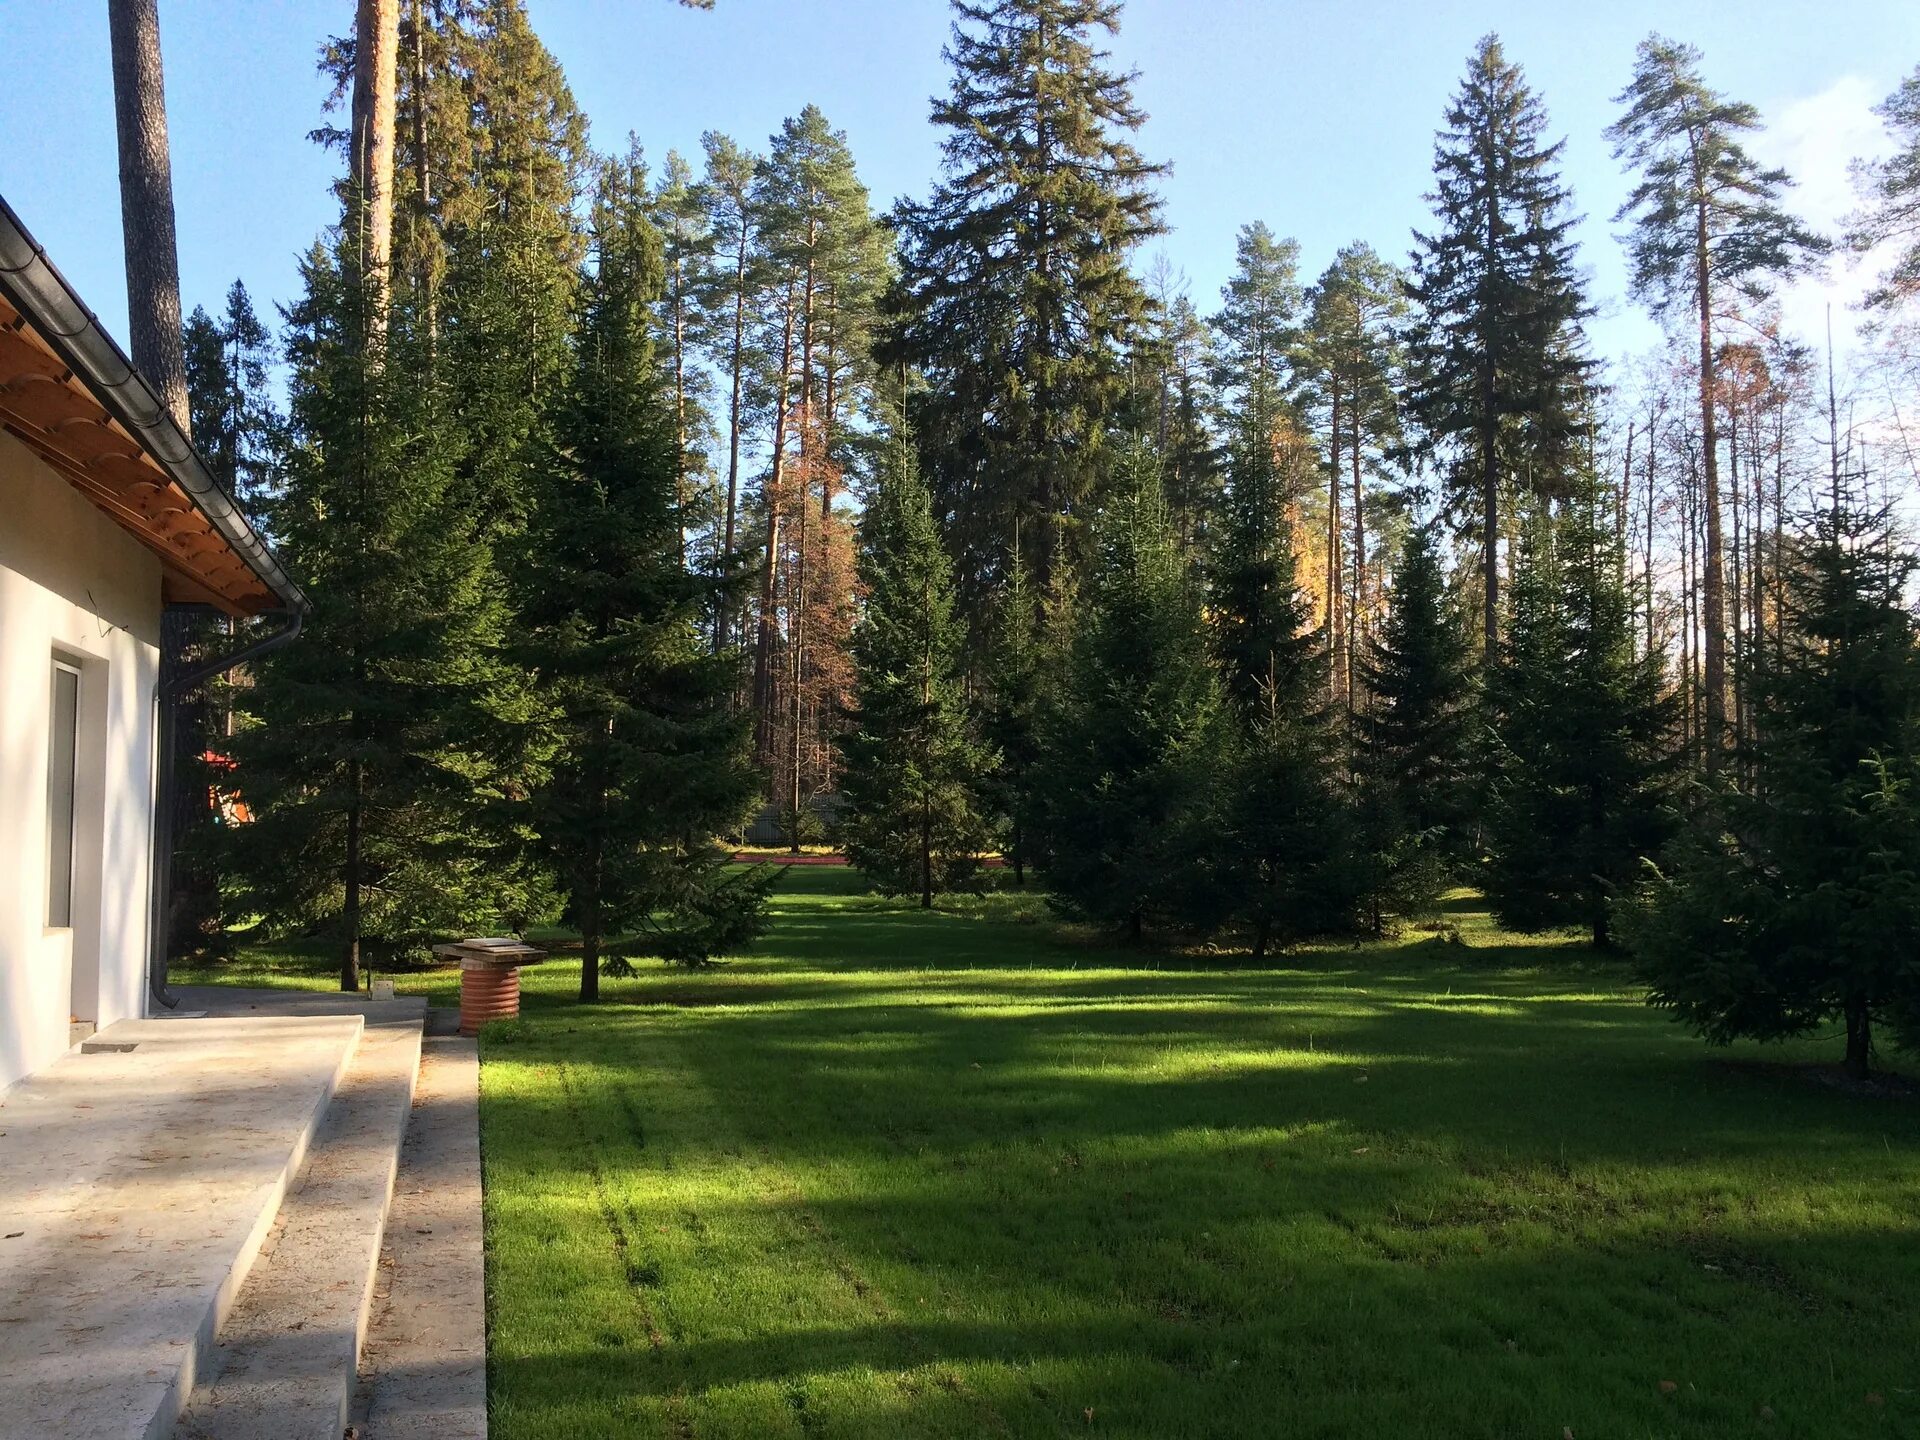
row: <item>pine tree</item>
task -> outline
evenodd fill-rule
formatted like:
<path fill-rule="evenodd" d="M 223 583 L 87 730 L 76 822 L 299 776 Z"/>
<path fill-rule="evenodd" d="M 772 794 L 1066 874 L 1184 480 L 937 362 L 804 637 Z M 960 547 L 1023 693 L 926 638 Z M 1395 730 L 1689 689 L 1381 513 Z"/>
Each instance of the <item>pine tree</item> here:
<path fill-rule="evenodd" d="M 753 187 L 760 159 L 720 133 L 709 131 L 701 137 L 706 161 L 698 192 L 706 211 L 707 233 L 712 237 L 713 257 L 697 296 L 702 315 L 700 334 L 711 363 L 724 377 L 727 400 L 726 427 L 727 461 L 717 569 L 730 574 L 739 552 L 739 511 L 741 495 L 741 453 L 747 414 L 747 386 L 750 367 L 756 360 L 748 317 L 749 305 L 756 305 L 766 285 Z M 738 614 L 725 612 L 715 617 L 715 650 L 726 648 L 737 637 Z"/>
<path fill-rule="evenodd" d="M 1193 306 L 1182 277 L 1160 255 L 1148 275 L 1151 304 L 1149 331 L 1135 350 L 1135 365 L 1143 374 L 1134 405 L 1137 428 L 1151 433 L 1162 460 L 1164 483 L 1181 554 L 1196 566 L 1218 505 L 1221 470 L 1219 449 L 1215 437 L 1218 403 L 1213 384 L 1218 367 L 1212 332 Z"/>
<path fill-rule="evenodd" d="M 1127 265 L 1132 250 L 1163 227 L 1151 186 L 1160 173 L 1126 138 L 1145 119 L 1131 99 L 1132 76 L 1113 70 L 1098 41 L 1119 31 L 1119 0 L 955 0 L 956 23 L 945 56 L 955 75 L 949 95 L 934 104 L 932 121 L 944 130 L 941 179 L 927 202 L 902 204 L 895 221 L 903 243 L 894 354 L 928 378 L 913 419 L 936 511 L 949 518 L 947 535 L 967 608 L 986 614 L 979 600 L 999 587 L 1007 537 L 1019 531 L 1028 568 L 1044 589 L 1059 542 L 1094 497 L 1104 460 L 1103 427 L 1125 395 L 1124 347 L 1145 312 L 1145 295 Z"/>
<path fill-rule="evenodd" d="M 1919 65 L 1876 110 L 1897 145 L 1893 154 L 1885 159 L 1858 165 L 1858 177 L 1866 204 L 1852 220 L 1848 241 L 1854 250 L 1864 252 L 1886 242 L 1896 246 L 1896 254 L 1865 303 L 1876 309 L 1891 310 L 1920 293 L 1920 69 Z"/>
<path fill-rule="evenodd" d="M 1254 959 L 1264 958 L 1270 945 L 1350 926 L 1357 898 L 1349 812 L 1327 708 L 1326 668 L 1321 637 L 1313 630 L 1310 599 L 1299 588 L 1287 512 L 1288 469 L 1306 469 L 1304 446 L 1276 416 L 1274 402 L 1255 400 L 1232 449 L 1229 492 L 1211 575 L 1207 617 L 1231 723 L 1217 827 L 1210 843 L 1230 913 L 1250 926 Z"/>
<path fill-rule="evenodd" d="M 1752 788 L 1719 792 L 1702 825 L 1680 838 L 1623 915 L 1623 928 L 1651 987 L 1651 1001 L 1714 1043 L 1802 1035 L 1841 1020 L 1848 1072 L 1864 1079 L 1871 1069 L 1876 1025 L 1889 1027 L 1902 1045 L 1920 1047 L 1920 712 L 1920 646 L 1906 597 L 1920 560 L 1901 544 L 1885 516 L 1841 500 L 1785 553 L 1780 635 L 1746 660 L 1754 699 L 1754 732 L 1742 758 Z"/>
<path fill-rule="evenodd" d="M 1200 614 L 1172 540 L 1159 476 L 1145 444 L 1131 440 L 1122 452 L 1109 505 L 1096 518 L 1094 556 L 1080 599 L 1080 622 L 1059 685 L 1051 690 L 1042 720 L 1035 787 L 1037 847 L 1044 855 L 1053 903 L 1071 916 L 1124 928 L 1137 939 L 1148 924 L 1169 923 L 1209 928 L 1219 921 L 1222 897 L 1211 867 L 1215 805 L 1228 739 L 1221 694 L 1204 648 Z"/>
<path fill-rule="evenodd" d="M 1635 655 L 1631 609 L 1620 580 L 1619 536 L 1611 531 L 1610 508 L 1585 484 L 1583 493 L 1533 517 L 1523 540 L 1500 658 L 1489 687 L 1495 758 L 1486 825 L 1489 851 L 1485 889 L 1500 922 L 1525 931 L 1577 925 L 1589 928 L 1596 946 L 1609 944 L 1609 902 L 1632 885 L 1643 858 L 1656 853 L 1671 831 L 1675 753 L 1670 703 L 1663 690 L 1659 654 Z"/>
<path fill-rule="evenodd" d="M 1584 416 L 1592 364 L 1584 355 L 1580 325 L 1590 313 L 1578 270 L 1566 189 L 1557 175 L 1562 143 L 1546 143 L 1547 113 L 1518 66 L 1509 62 L 1496 35 L 1479 42 L 1435 146 L 1434 232 L 1417 235 L 1410 292 L 1417 309 L 1410 339 L 1413 381 L 1407 400 L 1432 449 L 1443 453 L 1449 503 L 1480 534 L 1483 664 L 1491 670 L 1497 655 L 1504 496 L 1516 487 L 1538 494 L 1557 494 Z"/>
<path fill-rule="evenodd" d="M 1370 639 L 1362 667 L 1368 703 L 1360 716 L 1358 765 L 1370 832 L 1369 848 L 1380 876 L 1379 888 L 1404 907 L 1428 901 L 1449 872 L 1458 872 L 1469 853 L 1473 820 L 1473 765 L 1479 716 L 1467 636 L 1451 603 L 1434 522 L 1409 529 L 1393 575 L 1391 599 L 1380 631 Z"/>
<path fill-rule="evenodd" d="M 1300 327 L 1303 292 L 1297 274 L 1299 247 L 1294 239 L 1277 239 L 1262 221 L 1242 226 L 1236 240 L 1236 269 L 1221 291 L 1223 306 L 1211 323 L 1219 339 L 1219 381 L 1232 412 L 1243 419 L 1258 406 L 1278 415 L 1278 403 L 1292 393 L 1291 368 Z"/>
<path fill-rule="evenodd" d="M 1829 246 L 1788 213 L 1782 202 L 1790 180 L 1783 170 L 1762 168 L 1747 152 L 1742 137 L 1761 128 L 1757 110 L 1709 89 L 1700 73 L 1701 52 L 1654 35 L 1639 45 L 1633 79 L 1616 99 L 1626 111 L 1608 131 L 1616 156 L 1638 171 L 1638 183 L 1614 218 L 1634 221 L 1629 243 L 1632 289 L 1660 316 L 1691 310 L 1698 337 L 1698 389 L 1704 518 L 1701 627 L 1704 656 L 1704 732 L 1708 769 L 1716 768 L 1725 744 L 1727 689 L 1725 542 L 1718 425 L 1719 355 L 1713 332 L 1716 298 L 1726 289 L 1756 301 L 1764 296 L 1769 281 L 1799 272 Z"/>
<path fill-rule="evenodd" d="M 583 947 L 580 999 L 596 1000 L 607 938 L 639 926 L 635 947 L 696 964 L 749 939 L 760 930 L 763 883 L 727 877 L 714 836 L 739 823 L 754 794 L 744 718 L 729 714 L 735 658 L 713 654 L 705 632 L 717 581 L 687 568 L 680 547 L 679 444 L 672 385 L 654 356 L 649 310 L 663 289 L 662 240 L 651 221 L 643 168 L 635 156 L 603 166 L 593 213 L 594 263 L 582 282 L 570 375 L 551 425 L 553 435 L 522 559 L 524 651 L 551 719 L 551 758 L 528 806 L 532 828 L 560 877 Z"/>
<path fill-rule="evenodd" d="M 1368 509 L 1363 475 L 1400 447 L 1402 438 L 1397 395 L 1403 365 L 1399 329 L 1405 310 L 1402 273 L 1362 242 L 1344 247 L 1308 293 L 1308 318 L 1295 357 L 1308 386 L 1307 401 L 1324 416 L 1326 435 L 1326 630 L 1333 687 L 1351 709 L 1355 705 L 1354 668 L 1363 645 L 1370 598 L 1367 585 Z M 1343 491 L 1348 512 L 1343 524 Z"/>
<path fill-rule="evenodd" d="M 855 705 L 851 728 L 842 736 L 845 848 L 850 862 L 864 872 L 870 884 L 888 894 L 919 893 L 922 908 L 931 908 L 934 895 L 966 887 L 988 838 L 974 798 L 993 757 L 972 733 L 960 672 L 965 632 L 956 608 L 951 563 L 939 539 L 927 490 L 919 478 L 910 435 L 897 426 L 885 452 L 878 483 L 863 517 L 859 574 L 866 592 L 865 609 L 852 637 Z"/>
<path fill-rule="evenodd" d="M 854 420 L 871 397 L 873 374 L 869 336 L 877 298 L 889 272 L 885 230 L 874 218 L 844 133 L 833 128 L 818 107 L 808 107 L 773 136 L 752 195 L 768 286 L 778 300 L 768 310 L 761 352 L 769 363 L 759 406 L 772 425 L 772 453 L 759 498 L 764 537 L 753 693 L 758 749 L 771 798 L 787 817 L 790 842 L 797 849 L 818 798 L 836 789 L 839 754 L 834 742 L 849 696 L 851 665 L 846 648 L 856 609 L 852 526 L 840 499 L 856 452 Z"/>
<path fill-rule="evenodd" d="M 677 436 L 677 491 L 683 549 L 687 531 L 711 518 L 711 506 L 694 490 L 707 460 L 698 447 L 708 428 L 707 401 L 709 374 L 695 363 L 694 352 L 702 323 L 698 298 L 705 286 L 715 241 L 707 223 L 706 207 L 688 163 L 676 152 L 669 152 L 653 193 L 653 218 L 663 242 L 665 276 L 657 306 L 670 377 Z"/>

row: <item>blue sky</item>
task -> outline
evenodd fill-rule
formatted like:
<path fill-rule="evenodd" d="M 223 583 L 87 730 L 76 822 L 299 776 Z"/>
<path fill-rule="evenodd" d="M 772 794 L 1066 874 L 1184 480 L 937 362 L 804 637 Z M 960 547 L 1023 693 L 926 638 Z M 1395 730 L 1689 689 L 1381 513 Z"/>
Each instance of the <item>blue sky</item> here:
<path fill-rule="evenodd" d="M 1582 249 L 1603 312 L 1595 327 L 1599 348 L 1616 356 L 1647 346 L 1653 333 L 1623 296 L 1623 269 L 1610 218 L 1626 189 L 1602 137 L 1639 40 L 1652 28 L 1701 46 L 1713 84 L 1762 108 L 1771 127 L 1758 148 L 1803 178 L 1798 208 L 1825 225 L 1848 205 L 1845 160 L 1876 143 L 1870 108 L 1920 61 L 1920 6 L 1909 0 L 1608 0 L 1580 5 L 1534 0 L 1130 0 L 1115 56 L 1141 72 L 1136 95 L 1151 117 L 1138 140 L 1146 152 L 1175 166 L 1164 188 L 1171 233 L 1161 244 L 1211 312 L 1241 223 L 1256 218 L 1301 241 L 1308 278 L 1356 237 L 1402 259 L 1411 227 L 1423 222 L 1433 131 L 1473 42 L 1495 29 L 1547 101 L 1585 224 Z M 719 0 L 714 12 L 689 12 L 662 0 L 530 0 L 533 22 L 566 71 L 604 149 L 635 132 L 655 157 L 674 147 L 695 155 L 702 130 L 721 129 L 758 146 L 785 116 L 814 101 L 844 130 L 878 203 L 925 190 L 936 168 L 938 136 L 926 122 L 928 98 L 946 84 L 939 52 L 950 23 L 945 0 Z M 313 62 L 320 39 L 351 24 L 352 0 L 160 0 L 186 303 L 216 306 L 231 278 L 242 277 L 263 306 L 292 294 L 296 257 L 329 220 L 331 159 L 307 141 L 326 94 Z M 125 307 L 104 0 L 0 0 L 7 45 L 0 63 L 0 189 L 113 332 L 123 336 Z M 1792 299 L 1790 318 L 1816 328 L 1827 289 L 1807 285 Z M 1844 300 L 1858 285 L 1843 273 L 1831 288 Z"/>

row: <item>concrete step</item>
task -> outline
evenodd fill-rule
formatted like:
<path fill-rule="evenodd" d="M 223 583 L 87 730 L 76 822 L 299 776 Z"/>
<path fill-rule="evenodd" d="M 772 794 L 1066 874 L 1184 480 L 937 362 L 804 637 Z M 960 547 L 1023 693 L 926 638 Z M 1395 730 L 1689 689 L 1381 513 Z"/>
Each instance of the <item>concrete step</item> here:
<path fill-rule="evenodd" d="M 363 1019 L 344 1013 L 310 1016 L 286 1013 L 121 1022 L 9 1091 L 0 1105 L 0 1372 L 0 1440 L 147 1440 L 168 1434 L 257 1255 L 356 1048 Z"/>
<path fill-rule="evenodd" d="M 354 1434 L 364 1440 L 487 1440 L 486 1317 L 482 1183 L 478 1126 L 478 1059 L 476 1042 L 453 1033 L 435 1033 L 435 1019 L 458 1020 L 450 1009 L 430 1017 L 413 1114 L 401 1156 L 371 1320 L 362 1353 L 360 1385 L 353 1411 Z"/>
<path fill-rule="evenodd" d="M 196 1387 L 173 1433 L 175 1440 L 342 1440 L 355 1383 L 400 1151 L 406 1132 L 420 1060 L 423 1024 L 416 1009 L 382 1018 L 379 1007 L 370 1007 L 366 1027 L 301 1172 L 281 1205 L 273 1230 L 221 1330 L 202 1383 Z"/>

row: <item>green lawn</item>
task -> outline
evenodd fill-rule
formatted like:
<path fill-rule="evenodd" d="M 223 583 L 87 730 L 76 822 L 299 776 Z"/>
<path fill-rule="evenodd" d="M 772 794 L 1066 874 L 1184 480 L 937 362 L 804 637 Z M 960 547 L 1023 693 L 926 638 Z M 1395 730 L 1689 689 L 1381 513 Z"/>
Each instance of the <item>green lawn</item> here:
<path fill-rule="evenodd" d="M 1831 1059 L 1835 1046 L 1711 1051 L 1642 1006 L 1627 975 L 1572 946 L 1523 945 L 1461 912 L 1465 946 L 1414 934 L 1398 945 L 1317 950 L 1273 968 L 1141 959 L 1060 939 L 1033 900 L 1003 895 L 933 915 L 855 895 L 848 871 L 790 871 L 772 934 L 753 957 L 696 975 L 649 968 L 591 1014 L 563 1002 L 576 976 L 560 961 L 528 974 L 528 1014 L 484 1039 L 493 1437 L 1186 1436 L 1920 1436 L 1920 1104 L 1851 1096 L 1755 1061 Z"/>

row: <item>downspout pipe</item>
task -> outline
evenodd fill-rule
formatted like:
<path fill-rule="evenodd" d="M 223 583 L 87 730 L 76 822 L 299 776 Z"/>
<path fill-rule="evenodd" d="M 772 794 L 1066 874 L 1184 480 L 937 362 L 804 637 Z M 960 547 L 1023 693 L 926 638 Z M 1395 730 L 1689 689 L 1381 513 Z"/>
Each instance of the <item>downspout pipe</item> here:
<path fill-rule="evenodd" d="M 292 643 L 301 634 L 308 608 L 305 602 L 283 613 L 280 627 L 235 650 L 169 676 L 163 673 L 155 689 L 157 762 L 151 830 L 148 979 L 151 1002 L 164 1009 L 176 1009 L 179 999 L 167 989 L 168 943 L 170 935 L 175 796 L 178 783 L 175 764 L 175 730 L 181 697 L 210 680 Z M 163 645 L 159 663 L 164 673 L 167 662 L 163 627 Z M 208 606 L 169 607 L 200 611 Z"/>

